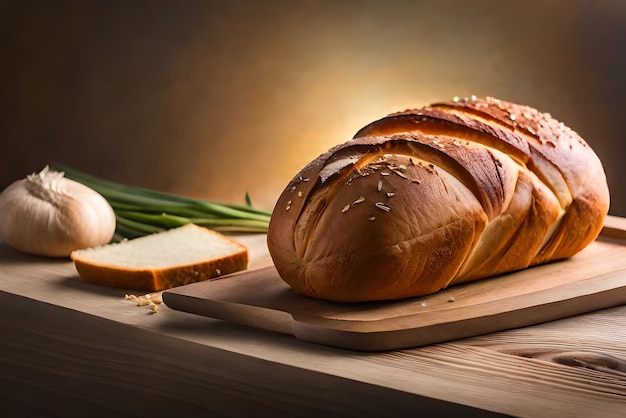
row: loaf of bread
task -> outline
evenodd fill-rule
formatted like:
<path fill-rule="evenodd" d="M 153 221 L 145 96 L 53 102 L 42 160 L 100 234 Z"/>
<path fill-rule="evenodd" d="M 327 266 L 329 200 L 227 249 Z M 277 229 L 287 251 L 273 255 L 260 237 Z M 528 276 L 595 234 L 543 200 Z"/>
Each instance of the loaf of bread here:
<path fill-rule="evenodd" d="M 479 99 L 471 97 L 389 115 L 362 128 L 352 140 L 336 146 L 307 165 L 290 182 L 279 198 L 272 214 L 267 240 L 270 253 L 280 276 L 298 293 L 332 301 L 351 302 L 398 299 L 434 293 L 451 285 L 489 277 L 573 256 L 598 237 L 609 209 L 609 192 L 603 167 L 597 155 L 579 135 L 549 115 L 533 108 L 490 98 Z"/>
<path fill-rule="evenodd" d="M 84 281 L 95 284 L 138 290 L 159 291 L 208 279 L 243 270 L 248 267 L 248 249 L 242 244 L 224 235 L 203 227 L 190 224 L 184 226 L 130 240 L 72 252 L 71 257 L 80 276 Z"/>

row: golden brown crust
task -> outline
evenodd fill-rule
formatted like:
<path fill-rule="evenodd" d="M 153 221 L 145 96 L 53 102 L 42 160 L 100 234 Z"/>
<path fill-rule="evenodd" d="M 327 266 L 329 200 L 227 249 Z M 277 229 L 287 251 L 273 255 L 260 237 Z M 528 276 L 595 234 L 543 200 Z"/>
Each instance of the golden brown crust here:
<path fill-rule="evenodd" d="M 241 252 L 225 257 L 201 263 L 184 266 L 174 266 L 169 268 L 149 269 L 128 269 L 112 267 L 102 264 L 94 264 L 75 259 L 74 263 L 81 278 L 86 282 L 94 284 L 127 289 L 151 291 L 160 291 L 174 287 L 205 280 L 246 269 L 248 265 L 248 254 L 246 249 Z"/>
<path fill-rule="evenodd" d="M 489 98 L 454 101 L 393 114 L 367 125 L 350 140 L 333 148 L 310 163 L 290 182 L 276 203 L 268 234 L 268 247 L 280 276 L 299 293 L 330 300 L 351 302 L 402 298 L 432 293 L 452 284 L 483 278 L 574 255 L 598 236 L 608 210 L 609 196 L 603 168 L 595 153 L 577 134 L 549 116 L 531 108 Z"/>

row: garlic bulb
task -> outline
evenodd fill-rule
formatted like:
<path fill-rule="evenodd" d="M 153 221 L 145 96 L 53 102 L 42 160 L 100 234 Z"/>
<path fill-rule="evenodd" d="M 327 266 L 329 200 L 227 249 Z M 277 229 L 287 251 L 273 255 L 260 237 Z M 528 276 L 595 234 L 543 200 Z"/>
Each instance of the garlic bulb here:
<path fill-rule="evenodd" d="M 116 222 L 114 211 L 105 198 L 87 186 L 64 177 L 64 172 L 50 171 L 47 166 L 41 172 L 32 174 L 9 185 L 0 195 L 0 239 L 16 249 L 30 254 L 54 257 L 67 257 L 74 250 L 106 244 L 111 240 L 115 232 Z"/>

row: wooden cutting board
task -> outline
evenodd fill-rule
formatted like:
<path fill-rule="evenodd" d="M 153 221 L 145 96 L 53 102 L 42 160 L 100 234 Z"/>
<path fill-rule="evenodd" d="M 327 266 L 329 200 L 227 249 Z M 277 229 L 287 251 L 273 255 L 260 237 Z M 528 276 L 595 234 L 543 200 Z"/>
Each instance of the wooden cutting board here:
<path fill-rule="evenodd" d="M 237 273 L 214 280 L 196 283 L 168 290 L 163 293 L 163 302 L 173 309 L 254 327 L 292 335 L 301 340 L 360 351 L 382 351 L 420 346 L 536 324 L 626 303 L 626 218 L 608 217 L 600 237 L 580 253 L 570 259 L 488 279 L 455 286 L 432 295 L 397 301 L 349 304 L 327 302 L 296 294 L 281 279 L 273 266 Z"/>

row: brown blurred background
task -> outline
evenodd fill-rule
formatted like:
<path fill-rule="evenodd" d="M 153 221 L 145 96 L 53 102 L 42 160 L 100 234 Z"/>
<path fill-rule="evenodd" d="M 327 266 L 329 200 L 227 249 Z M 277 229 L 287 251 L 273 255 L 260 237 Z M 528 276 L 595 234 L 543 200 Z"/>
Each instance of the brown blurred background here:
<path fill-rule="evenodd" d="M 388 113 L 458 96 L 487 95 L 528 104 L 550 113 L 579 132 L 591 144 L 605 164 L 612 195 L 611 214 L 626 216 L 626 193 L 620 180 L 626 176 L 623 139 L 626 125 L 622 103 L 626 93 L 626 2 L 618 0 L 437 1 L 369 0 L 269 1 L 219 0 L 86 0 L 66 1 L 0 0 L 0 188 L 54 160 L 111 180 L 214 200 L 242 203 L 246 191 L 250 192 L 253 204 L 269 210 L 287 182 L 304 165 L 331 146 L 349 139 L 361 126 Z"/>

